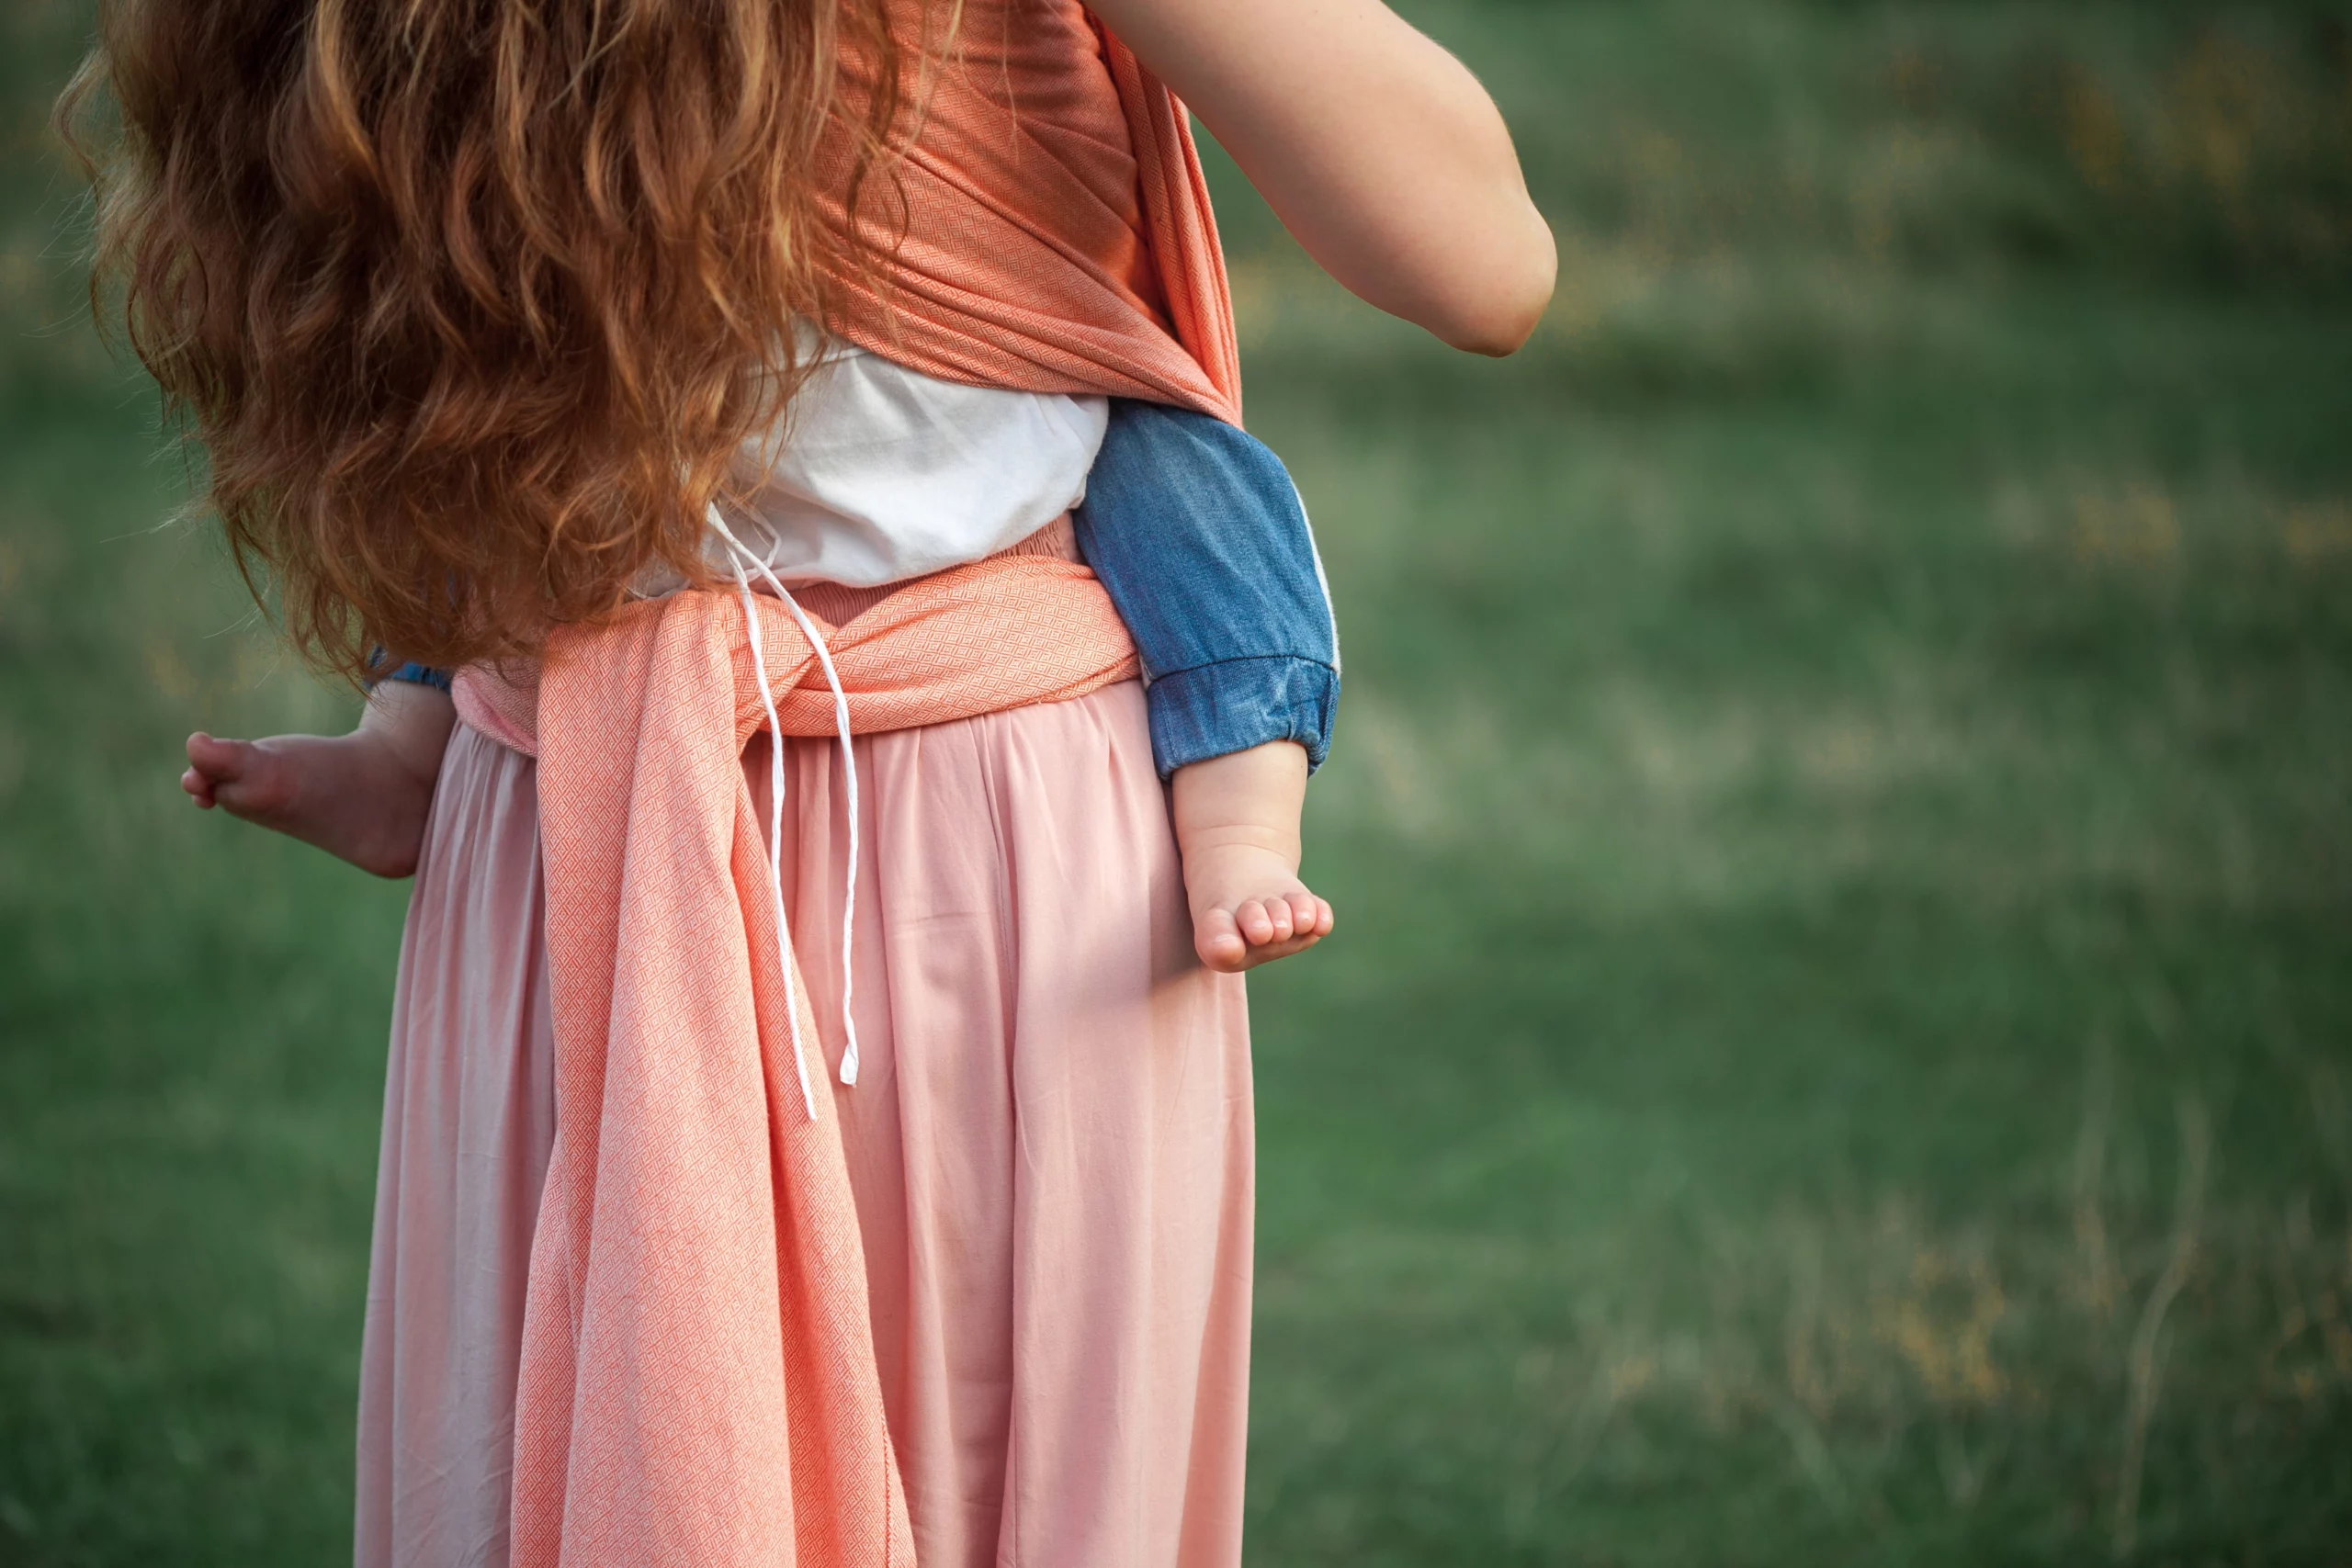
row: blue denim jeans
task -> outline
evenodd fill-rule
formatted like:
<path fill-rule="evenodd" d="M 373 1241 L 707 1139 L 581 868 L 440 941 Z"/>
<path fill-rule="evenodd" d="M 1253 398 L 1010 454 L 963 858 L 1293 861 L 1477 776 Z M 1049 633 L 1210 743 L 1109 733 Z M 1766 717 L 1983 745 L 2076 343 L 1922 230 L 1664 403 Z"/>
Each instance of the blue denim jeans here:
<path fill-rule="evenodd" d="M 1340 663 L 1335 620 L 1306 515 L 1287 471 L 1271 450 L 1243 431 L 1210 416 L 1159 404 L 1113 399 L 1107 434 L 1074 520 L 1080 550 L 1108 592 L 1136 646 L 1146 679 L 1149 728 L 1157 768 L 1163 778 L 1190 763 L 1281 739 L 1300 743 L 1315 769 L 1327 756 L 1339 694 Z M 447 673 L 411 662 L 383 677 L 449 688 Z"/>
<path fill-rule="evenodd" d="M 425 685 L 445 693 L 452 691 L 452 678 L 449 672 L 410 660 L 381 674 L 373 675 L 367 683 L 369 689 L 383 682 L 404 682 Z M 379 667 L 384 652 L 379 649 L 372 651 L 370 657 L 371 667 Z"/>
<path fill-rule="evenodd" d="M 1204 414 L 1140 400 L 1113 400 L 1108 432 L 1074 517 L 1080 550 L 1111 595 L 1141 655 L 1156 765 L 1163 777 L 1190 763 L 1277 740 L 1296 741 L 1318 768 L 1327 752 L 1339 695 L 1340 662 L 1336 625 L 1307 518 L 1287 470 L 1270 449 L 1240 429 Z"/>

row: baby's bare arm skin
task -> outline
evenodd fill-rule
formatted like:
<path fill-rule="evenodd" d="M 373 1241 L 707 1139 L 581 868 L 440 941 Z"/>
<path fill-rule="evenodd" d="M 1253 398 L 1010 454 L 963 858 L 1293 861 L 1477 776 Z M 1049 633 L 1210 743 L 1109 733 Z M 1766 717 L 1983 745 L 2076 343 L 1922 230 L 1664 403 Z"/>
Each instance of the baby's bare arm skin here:
<path fill-rule="evenodd" d="M 378 875 L 399 878 L 414 873 L 441 758 L 456 719 L 449 695 L 428 686 L 391 681 L 371 694 L 358 726 L 346 736 L 290 735 L 249 741 L 217 739 L 200 732 L 190 736 L 182 786 L 201 808 L 219 807 L 235 816 L 309 842 Z"/>
<path fill-rule="evenodd" d="M 1297 874 L 1301 857 L 1300 824 L 1307 773 L 1306 751 L 1295 742 L 1279 741 L 1181 767 L 1172 779 L 1173 818 L 1199 958 L 1214 971 L 1238 972 L 1304 951 L 1331 932 L 1332 908 L 1304 886 Z"/>

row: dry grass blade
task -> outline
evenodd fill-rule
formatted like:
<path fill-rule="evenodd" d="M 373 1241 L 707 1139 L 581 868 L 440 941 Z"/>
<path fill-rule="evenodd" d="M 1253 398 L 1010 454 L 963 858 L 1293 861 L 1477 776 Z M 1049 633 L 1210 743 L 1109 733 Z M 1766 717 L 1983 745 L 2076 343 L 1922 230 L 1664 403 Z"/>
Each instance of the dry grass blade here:
<path fill-rule="evenodd" d="M 2123 1462 L 2115 1506 L 2112 1551 L 2118 1561 L 2128 1558 L 2136 1546 L 2140 1495 L 2148 1431 L 2160 1389 L 2159 1347 L 2165 1313 L 2186 1282 L 2194 1262 L 2210 1150 L 2210 1127 L 2202 1103 L 2189 1095 L 2177 1107 L 2183 1154 L 2179 1192 L 2170 1258 L 2144 1303 L 2131 1346 L 2128 1369 L 2130 1388 Z"/>

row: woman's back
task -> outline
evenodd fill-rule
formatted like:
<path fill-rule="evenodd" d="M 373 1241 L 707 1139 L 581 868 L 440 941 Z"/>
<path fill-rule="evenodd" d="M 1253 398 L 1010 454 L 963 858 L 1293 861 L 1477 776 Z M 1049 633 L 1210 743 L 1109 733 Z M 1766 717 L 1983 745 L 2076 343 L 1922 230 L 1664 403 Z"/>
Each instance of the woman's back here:
<path fill-rule="evenodd" d="M 953 11 L 921 0 L 889 0 L 906 110 L 904 150 L 857 184 L 859 245 L 837 251 L 826 325 L 855 345 L 945 379 L 1027 390 L 1136 396 L 1233 417 L 1239 405 L 1228 298 L 1204 183 L 1182 110 L 1076 0 L 971 0 Z M 869 54 L 846 54 L 842 114 L 821 165 L 820 211 L 847 233 L 851 126 L 875 87 Z"/>

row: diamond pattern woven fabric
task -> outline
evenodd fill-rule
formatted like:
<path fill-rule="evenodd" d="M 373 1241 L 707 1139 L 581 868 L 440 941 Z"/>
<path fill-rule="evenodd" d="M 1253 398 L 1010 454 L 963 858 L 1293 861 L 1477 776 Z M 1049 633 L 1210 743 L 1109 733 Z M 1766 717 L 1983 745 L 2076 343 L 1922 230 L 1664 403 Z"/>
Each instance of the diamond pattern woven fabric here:
<path fill-rule="evenodd" d="M 808 639 L 778 601 L 691 590 L 551 635 L 536 671 L 462 671 L 454 687 L 460 716 L 483 734 L 537 759 L 554 1029 L 557 1130 L 532 1249 L 516 1402 L 511 1561 L 518 1568 L 906 1568 L 914 1554 L 878 1387 L 859 1233 L 833 1111 L 803 1113 L 786 1005 L 806 1008 L 807 986 L 786 977 L 742 751 L 764 719 L 745 615 L 756 615 L 780 730 L 794 737 L 831 734 L 835 706 Z M 1241 394 L 1228 288 L 1197 152 L 1183 107 L 1073 0 L 967 0 L 956 44 L 921 74 L 917 141 L 894 175 L 885 282 L 836 278 L 841 336 L 913 368 L 973 384 L 1155 399 L 1238 422 Z M 904 729 L 1087 694 L 1137 673 L 1133 647 L 1105 592 L 1077 561 L 1015 551 L 908 583 L 837 627 L 820 624 L 858 732 Z M 920 37 L 922 5 L 903 0 L 897 16 Z"/>
<path fill-rule="evenodd" d="M 704 590 L 641 603 L 607 622 L 552 636 L 535 685 L 468 670 L 456 682 L 460 713 L 483 733 L 537 757 L 556 1054 L 557 1134 L 533 1245 L 516 1411 L 512 1562 L 520 1568 L 798 1563 L 898 1568 L 912 1562 L 910 1529 L 876 1375 L 860 1239 L 834 1113 L 804 1114 L 785 1006 L 806 1007 L 806 984 L 784 982 L 760 829 L 740 759 L 763 722 L 741 598 Z M 910 584 L 826 637 L 858 730 L 900 729 L 1083 694 L 1135 675 L 1134 649 L 1106 595 L 1083 567 L 1048 555 L 1005 555 Z M 835 714 L 812 647 L 778 601 L 754 598 L 771 684 L 786 734 L 830 735 Z"/>
<path fill-rule="evenodd" d="M 1242 394 L 1229 289 L 1208 191 L 1186 109 L 1125 45 L 1073 0 L 963 0 L 952 39 L 936 36 L 940 7 L 899 0 L 892 6 L 920 127 L 913 143 L 859 205 L 861 231 L 888 262 L 876 280 L 850 270 L 831 279 L 838 308 L 825 324 L 839 335 L 879 355 L 944 379 L 1026 390 L 1123 396 L 1187 407 L 1239 423 Z M 857 109 L 861 62 L 844 61 L 845 118 Z M 837 198 L 823 215 L 843 231 L 850 220 Z M 845 164 L 845 143 L 829 154 Z"/>

